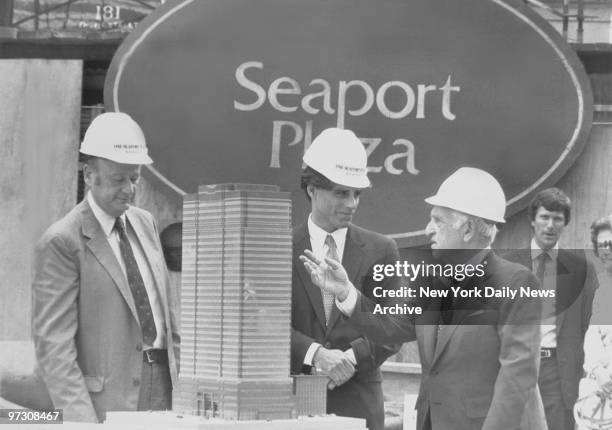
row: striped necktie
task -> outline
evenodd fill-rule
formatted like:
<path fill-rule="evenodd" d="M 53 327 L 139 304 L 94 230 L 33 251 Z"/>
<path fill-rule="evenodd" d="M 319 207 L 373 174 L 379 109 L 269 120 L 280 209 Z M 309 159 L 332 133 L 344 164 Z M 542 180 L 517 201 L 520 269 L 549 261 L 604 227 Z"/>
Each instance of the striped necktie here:
<path fill-rule="evenodd" d="M 326 324 L 328 324 L 334 304 L 335 296 L 332 294 L 322 290 L 323 303 L 325 312 Z M 327 250 L 326 255 L 327 257 L 339 262 L 339 258 L 335 241 L 332 235 L 328 234 L 325 240 L 325 245 L 327 246 Z"/>

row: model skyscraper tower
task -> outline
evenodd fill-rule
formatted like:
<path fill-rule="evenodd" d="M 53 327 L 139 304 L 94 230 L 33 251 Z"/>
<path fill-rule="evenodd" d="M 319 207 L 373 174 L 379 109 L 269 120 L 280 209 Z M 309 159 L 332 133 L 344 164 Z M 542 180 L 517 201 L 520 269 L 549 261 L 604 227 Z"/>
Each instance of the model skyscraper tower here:
<path fill-rule="evenodd" d="M 200 186 L 197 195 L 187 195 L 184 200 L 183 223 L 183 251 L 181 301 L 181 350 L 179 383 L 174 392 L 173 406 L 177 412 L 233 419 L 280 419 L 295 416 L 295 403 L 290 368 L 291 265 L 292 251 L 290 194 L 275 186 L 238 184 Z"/>

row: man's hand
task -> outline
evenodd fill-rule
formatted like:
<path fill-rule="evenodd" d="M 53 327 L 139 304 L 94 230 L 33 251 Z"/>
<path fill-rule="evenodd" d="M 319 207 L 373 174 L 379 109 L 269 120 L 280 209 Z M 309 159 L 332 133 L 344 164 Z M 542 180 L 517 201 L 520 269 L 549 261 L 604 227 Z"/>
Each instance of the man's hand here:
<path fill-rule="evenodd" d="M 348 295 L 351 285 L 352 285 L 344 268 L 340 263 L 327 257 L 323 261 L 318 258 L 309 250 L 305 250 L 303 255 L 300 258 L 311 277 L 313 283 L 323 290 L 333 295 L 341 302 L 345 300 Z"/>
<path fill-rule="evenodd" d="M 331 380 L 327 388 L 332 389 L 343 384 L 351 378 L 355 372 L 355 368 L 346 353 L 337 349 L 330 350 L 320 346 L 313 358 L 313 364 L 317 371 L 326 374 Z"/>
<path fill-rule="evenodd" d="M 602 390 L 607 394 L 612 394 L 612 371 L 605 367 L 600 366 L 593 370 L 593 375 L 596 381 Z"/>

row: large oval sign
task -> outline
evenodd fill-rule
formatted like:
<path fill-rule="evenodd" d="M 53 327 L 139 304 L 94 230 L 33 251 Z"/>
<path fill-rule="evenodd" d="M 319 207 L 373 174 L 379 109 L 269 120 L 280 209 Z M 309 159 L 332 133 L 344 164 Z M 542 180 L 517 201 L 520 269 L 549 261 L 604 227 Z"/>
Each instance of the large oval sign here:
<path fill-rule="evenodd" d="M 550 26 L 520 1 L 486 0 L 170 0 L 150 15 L 124 42 L 112 62 L 105 88 L 106 109 L 129 112 L 143 125 L 154 161 L 155 172 L 180 190 L 193 193 L 199 184 L 235 182 L 276 184 L 294 193 L 294 222 L 304 221 L 309 205 L 299 186 L 302 153 L 318 133 L 331 125 L 352 129 L 363 141 L 369 154 L 369 169 L 374 188 L 364 195 L 355 222 L 368 228 L 400 238 L 420 237 L 430 211 L 422 199 L 434 193 L 443 179 L 460 166 L 480 167 L 494 174 L 502 184 L 509 201 L 508 215 L 522 208 L 533 191 L 555 182 L 577 157 L 585 143 L 592 113 L 592 98 L 584 70 L 575 55 Z"/>

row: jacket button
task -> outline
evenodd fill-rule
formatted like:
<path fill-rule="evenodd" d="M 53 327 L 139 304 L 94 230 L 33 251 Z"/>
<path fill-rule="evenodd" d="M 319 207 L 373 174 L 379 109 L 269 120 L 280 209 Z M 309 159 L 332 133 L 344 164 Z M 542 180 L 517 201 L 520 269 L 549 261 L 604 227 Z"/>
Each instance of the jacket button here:
<path fill-rule="evenodd" d="M 133 384 L 136 388 L 137 387 L 140 385 L 140 379 L 138 378 L 133 378 Z"/>
<path fill-rule="evenodd" d="M 136 346 L 136 350 L 138 351 L 142 351 L 142 345 L 143 344 L 139 343 Z"/>
<path fill-rule="evenodd" d="M 324 347 L 328 349 L 331 348 L 331 342 L 326 342 L 324 345 Z"/>

